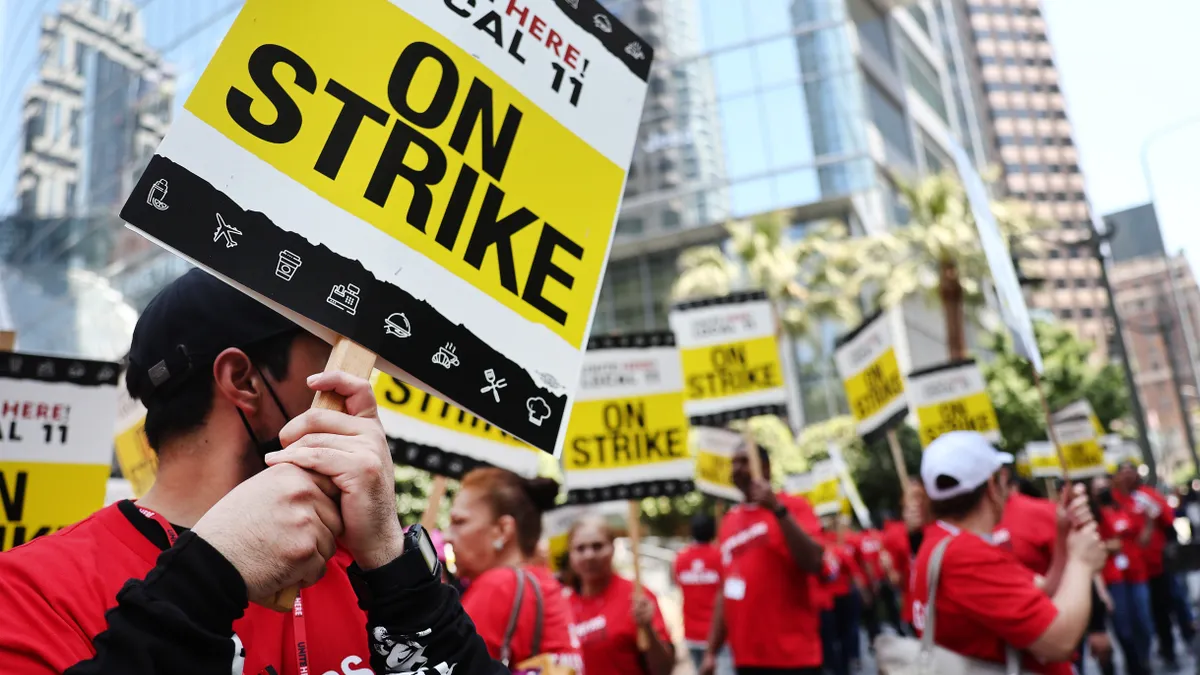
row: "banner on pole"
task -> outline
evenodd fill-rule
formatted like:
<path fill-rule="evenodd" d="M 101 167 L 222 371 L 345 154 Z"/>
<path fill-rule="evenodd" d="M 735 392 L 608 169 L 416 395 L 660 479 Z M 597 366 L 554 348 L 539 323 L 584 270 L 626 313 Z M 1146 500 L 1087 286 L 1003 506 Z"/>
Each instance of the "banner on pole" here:
<path fill-rule="evenodd" d="M 758 291 L 678 303 L 670 310 L 669 321 L 680 347 L 685 381 L 686 409 L 693 425 L 721 427 L 732 421 L 760 415 L 777 415 L 787 420 L 787 393 L 780 358 L 774 313 L 764 292 Z"/>
<path fill-rule="evenodd" d="M 678 347 L 670 331 L 594 337 L 589 341 L 562 458 L 569 503 L 588 503 L 685 494 L 693 489 L 694 463 L 688 448 L 688 421 L 683 407 L 683 378 Z"/>
<path fill-rule="evenodd" d="M 846 392 L 848 404 L 857 424 L 858 433 L 865 439 L 902 420 L 908 411 L 904 385 L 885 312 L 880 312 L 837 340 L 835 350 L 835 361 Z"/>
<path fill-rule="evenodd" d="M 330 342 L 342 335 L 378 355 L 378 367 L 493 424 L 544 452 L 555 453 L 561 446 L 640 121 L 654 50 L 596 1 L 523 0 L 511 3 L 247 0 L 195 86 L 120 214 L 136 230 L 265 303 Z"/>
<path fill-rule="evenodd" d="M 103 506 L 112 460 L 112 435 L 116 417 L 119 364 L 114 363 L 0 351 L 0 494 L 3 498 L 3 518 L 0 522 L 0 550 L 6 550 L 81 520 Z"/>
<path fill-rule="evenodd" d="M 394 461 L 453 479 L 460 479 L 473 468 L 493 466 L 505 469 L 527 478 L 537 476 L 539 452 L 497 427 L 454 405 L 389 375 L 380 374 L 375 383 L 375 391 L 381 422 L 386 433 Z"/>
<path fill-rule="evenodd" d="M 695 486 L 697 490 L 711 496 L 735 502 L 743 502 L 744 496 L 732 481 L 732 458 L 734 453 L 743 442 L 743 436 L 736 432 L 721 428 L 695 426 L 691 428 L 690 435 L 692 454 L 695 460 Z"/>
<path fill-rule="evenodd" d="M 1009 249 L 991 210 L 991 200 L 985 185 L 965 151 L 958 143 L 951 139 L 950 147 L 959 176 L 962 181 L 980 237 L 980 242 L 988 263 L 1000 308 L 1001 319 L 1011 334 L 1016 352 L 1031 363 L 1037 373 L 1043 373 L 1043 364 L 1030 316 Z"/>
<path fill-rule="evenodd" d="M 908 396 L 916 410 L 920 442 L 924 448 L 943 433 L 959 430 L 977 431 L 996 444 L 1001 438 L 999 423 L 981 372 L 973 359 L 935 366 L 911 373 L 908 377 Z"/>
<path fill-rule="evenodd" d="M 1062 468 L 1053 444 L 1048 441 L 1030 441 L 1025 447 L 1024 453 L 1029 466 L 1029 476 L 1035 478 L 1062 478 Z"/>

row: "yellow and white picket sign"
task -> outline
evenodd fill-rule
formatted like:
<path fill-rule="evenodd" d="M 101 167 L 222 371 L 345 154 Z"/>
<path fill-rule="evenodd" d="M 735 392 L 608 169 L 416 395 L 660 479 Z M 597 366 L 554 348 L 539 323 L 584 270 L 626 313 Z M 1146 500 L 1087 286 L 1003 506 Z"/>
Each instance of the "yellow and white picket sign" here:
<path fill-rule="evenodd" d="M 694 464 L 689 452 L 688 421 L 684 411 L 683 377 L 678 348 L 670 331 L 591 337 L 585 356 L 579 391 L 571 415 L 562 461 L 569 503 L 590 503 L 684 494 L 693 490 Z"/>
<path fill-rule="evenodd" d="M 1024 453 L 1029 469 L 1029 477 L 1036 478 L 1062 478 L 1062 468 L 1053 444 L 1048 441 L 1031 441 L 1025 446 Z"/>
<path fill-rule="evenodd" d="M 149 444 L 144 430 L 146 410 L 140 401 L 129 396 L 122 378 L 118 385 L 118 400 L 115 432 L 113 441 L 115 453 L 123 476 L 129 483 L 135 497 L 140 498 L 146 494 L 155 482 L 158 460 L 157 455 Z"/>
<path fill-rule="evenodd" d="M 834 460 L 828 459 L 813 463 L 808 472 L 787 476 L 785 480 L 785 491 L 789 494 L 803 496 L 808 500 L 818 516 L 838 514 L 841 510 L 843 497 L 838 469 Z"/>
<path fill-rule="evenodd" d="M 1122 462 L 1131 462 L 1135 466 L 1141 466 L 1144 462 L 1140 448 L 1136 441 L 1124 438 L 1116 434 L 1108 434 L 1100 437 L 1099 441 L 1104 451 L 1105 460 L 1108 473 L 1115 474 Z"/>
<path fill-rule="evenodd" d="M 764 292 L 745 292 L 722 297 L 682 302 L 672 307 L 669 316 L 670 325 L 680 347 L 686 388 L 686 410 L 693 424 L 720 427 L 733 420 L 771 414 L 787 418 L 787 393 L 783 378 L 773 310 Z"/>
<path fill-rule="evenodd" d="M 1107 472 L 1103 449 L 1100 444 L 1093 423 L 1085 417 L 1054 423 L 1055 431 L 1067 464 L 1067 479 L 1078 479 L 1102 475 Z"/>
<path fill-rule="evenodd" d="M 545 452 L 560 450 L 647 92 L 653 48 L 601 5 L 537 0 L 506 2 L 443 2 L 246 0 L 120 213 L 133 228 L 259 299 L 331 343 L 341 335 L 377 355 L 377 368 L 447 400 Z"/>
<path fill-rule="evenodd" d="M 472 469 L 482 466 L 496 466 L 530 478 L 538 474 L 539 451 L 497 427 L 456 406 L 389 375 L 378 373 L 374 386 L 381 422 L 389 441 L 394 461 L 453 479 L 459 479 Z"/>
<path fill-rule="evenodd" d="M 1024 449 L 1015 454 L 1015 467 L 1018 476 L 1024 478 L 1034 478 L 1033 469 L 1028 454 Z"/>
<path fill-rule="evenodd" d="M 9 352 L 0 352 L 0 507 L 0 551 L 9 549 L 80 520 L 103 507 L 107 481 L 111 472 L 112 438 L 117 402 L 118 364 L 114 363 Z"/>
<path fill-rule="evenodd" d="M 850 410 L 856 421 L 859 435 L 865 438 L 898 421 L 907 413 L 908 405 L 905 394 L 905 388 L 888 324 L 888 314 L 881 311 L 850 332 L 838 338 L 835 350 L 835 361 L 844 385 Z"/>
<path fill-rule="evenodd" d="M 744 496 L 732 481 L 732 458 L 735 451 L 744 442 L 741 434 L 721 428 L 694 426 L 690 431 L 690 439 L 692 454 L 695 460 L 695 488 L 701 492 L 719 498 L 736 502 L 743 501 Z"/>
<path fill-rule="evenodd" d="M 1103 436 L 1105 432 L 1104 428 L 1090 403 L 1085 399 L 1079 399 L 1069 404 L 1053 414 L 1051 418 L 1053 422 L 1057 423 L 1081 418 L 1089 420 L 1097 436 Z"/>
<path fill-rule="evenodd" d="M 979 432 L 994 443 L 1001 439 L 999 423 L 981 372 L 974 360 L 966 360 L 931 367 L 911 373 L 908 377 L 907 394 L 916 411 L 920 441 L 924 448 L 939 436 L 950 431 L 966 430 Z"/>

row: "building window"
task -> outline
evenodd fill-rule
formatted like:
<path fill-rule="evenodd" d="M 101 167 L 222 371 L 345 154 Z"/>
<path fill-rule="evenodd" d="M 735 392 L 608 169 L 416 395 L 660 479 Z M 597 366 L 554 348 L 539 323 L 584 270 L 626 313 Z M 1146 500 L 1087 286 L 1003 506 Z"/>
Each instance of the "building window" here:
<path fill-rule="evenodd" d="M 1032 136 L 1020 136 L 1020 145 L 1027 147 L 1035 147 L 1038 143 L 1036 138 Z"/>
<path fill-rule="evenodd" d="M 627 217 L 618 219 L 617 231 L 622 234 L 641 234 L 644 230 L 644 223 L 642 218 Z"/>
<path fill-rule="evenodd" d="M 1072 319 L 1074 314 L 1073 310 L 1070 308 L 1063 308 L 1059 311 L 1061 319 Z"/>
<path fill-rule="evenodd" d="M 849 14 L 854 23 L 861 43 L 887 64 L 893 65 L 892 50 L 890 39 L 887 17 L 872 6 L 869 0 L 852 0 L 849 4 Z"/>
<path fill-rule="evenodd" d="M 1016 66 L 1018 63 L 1017 58 L 1013 56 L 1004 56 L 1002 59 L 1004 66 Z"/>
<path fill-rule="evenodd" d="M 1034 192 L 1034 199 L 1037 201 L 1046 201 L 1047 197 L 1047 193 L 1041 192 Z"/>
<path fill-rule="evenodd" d="M 984 29 L 974 29 L 973 32 L 973 36 L 976 40 L 987 39 L 991 36 L 989 31 Z"/>
<path fill-rule="evenodd" d="M 1019 173 L 1023 170 L 1019 164 L 1006 164 L 1004 165 L 1006 173 L 1013 174 Z"/>
<path fill-rule="evenodd" d="M 979 59 L 981 65 L 993 65 L 997 63 L 996 58 L 992 56 L 982 55 Z"/>
<path fill-rule="evenodd" d="M 1030 173 L 1042 173 L 1045 171 L 1045 167 L 1040 164 L 1032 163 L 1028 164 L 1026 170 Z"/>
<path fill-rule="evenodd" d="M 914 4 L 908 6 L 907 10 L 913 19 L 927 36 L 931 36 L 931 33 L 928 18 L 924 10 L 918 5 Z"/>
<path fill-rule="evenodd" d="M 1079 173 L 1080 170 L 1078 164 L 1063 165 L 1063 171 L 1069 173 Z"/>
<path fill-rule="evenodd" d="M 1094 315 L 1094 310 L 1091 308 L 1081 308 L 1081 318 L 1092 318 Z"/>
<path fill-rule="evenodd" d="M 915 161 L 913 145 L 908 124 L 900 107 L 869 75 L 866 79 L 869 106 L 872 119 L 889 148 L 911 162 Z"/>
<path fill-rule="evenodd" d="M 1051 164 L 1047 165 L 1046 169 L 1048 173 L 1059 173 L 1061 170 L 1061 166 L 1057 164 Z"/>
<path fill-rule="evenodd" d="M 1058 259 L 1062 257 L 1062 252 L 1057 248 L 1051 248 L 1048 252 L 1049 258 L 1054 259 Z"/>
<path fill-rule="evenodd" d="M 1086 201 L 1086 195 L 1082 192 L 1075 192 L 1074 195 L 1075 200 L 1080 201 Z"/>
<path fill-rule="evenodd" d="M 1076 278 L 1074 284 L 1076 288 L 1087 288 L 1089 285 L 1089 279 L 1083 278 Z"/>
<path fill-rule="evenodd" d="M 1063 202 L 1067 200 L 1067 196 L 1065 192 L 1054 192 L 1054 200 L 1056 201 Z M 1064 226 L 1070 226 L 1066 223 L 1064 223 Z"/>
<path fill-rule="evenodd" d="M 1007 135 L 998 135 L 998 141 L 1000 145 L 1014 145 L 1014 137 Z"/>
<path fill-rule="evenodd" d="M 909 84 L 915 89 L 920 96 L 943 120 L 948 122 L 947 108 L 942 93 L 940 76 L 933 64 L 928 61 L 908 39 L 901 37 L 901 49 L 903 56 L 905 73 Z"/>
<path fill-rule="evenodd" d="M 1067 288 L 1067 280 L 1060 278 L 1055 280 L 1055 287 L 1059 289 L 1063 289 Z"/>

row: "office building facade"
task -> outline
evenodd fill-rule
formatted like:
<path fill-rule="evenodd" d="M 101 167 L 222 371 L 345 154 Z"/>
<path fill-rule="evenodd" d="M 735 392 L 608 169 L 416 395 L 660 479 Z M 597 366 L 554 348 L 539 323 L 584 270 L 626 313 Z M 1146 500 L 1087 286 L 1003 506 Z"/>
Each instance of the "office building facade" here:
<path fill-rule="evenodd" d="M 152 155 L 170 123 L 175 78 L 158 54 L 147 46 L 137 6 L 129 0 L 74 0 L 62 3 L 58 13 L 42 17 L 38 77 L 25 94 L 23 112 L 23 147 L 19 162 L 17 190 L 19 218 L 36 224 L 12 235 L 5 248 L 11 265 L 66 261 L 96 268 L 147 245 L 123 232 L 112 219 Z"/>
<path fill-rule="evenodd" d="M 1160 254 L 1137 256 L 1117 262 L 1111 266 L 1110 278 L 1118 311 L 1122 320 L 1129 358 L 1136 374 L 1135 379 L 1141 402 L 1145 410 L 1150 439 L 1161 467 L 1168 475 L 1183 466 L 1190 466 L 1191 458 L 1187 450 L 1185 424 L 1194 424 L 1200 409 L 1195 369 L 1196 336 L 1200 336 L 1200 291 L 1186 259 L 1182 254 L 1169 257 Z"/>
<path fill-rule="evenodd" d="M 655 59 L 641 130 L 594 325 L 595 332 L 665 329 L 678 255 L 688 247 L 724 241 L 724 223 L 784 210 L 799 237 L 810 224 L 833 220 L 847 223 L 853 233 L 876 232 L 908 221 L 890 174 L 910 179 L 951 167 L 950 142 L 962 143 L 982 167 L 991 149 L 985 141 L 977 96 L 971 89 L 973 62 L 967 57 L 962 7 L 951 0 L 894 3 L 881 0 L 604 0 L 605 6 L 655 46 Z M 795 350 L 805 419 L 812 422 L 840 412 L 841 385 L 831 366 L 832 339 L 844 326 L 829 325 Z M 920 367 L 946 358 L 945 338 L 938 310 L 918 306 L 904 312 L 893 327 L 908 367 Z"/>
<path fill-rule="evenodd" d="M 1111 329 L 1105 292 L 1099 281 L 1099 264 L 1087 242 L 1092 230 L 1092 221 L 1058 73 L 1039 0 L 964 0 L 971 30 L 971 40 L 990 120 L 990 142 L 994 143 L 1004 170 L 1004 188 L 1011 197 L 1029 202 L 1034 216 L 1059 225 L 1045 234 L 1050 244 L 1039 258 L 1021 261 L 1024 274 L 1043 283 L 1029 293 L 1031 307 L 1047 311 L 1074 329 L 1080 337 L 1096 344 L 1096 361 L 1106 359 Z"/>

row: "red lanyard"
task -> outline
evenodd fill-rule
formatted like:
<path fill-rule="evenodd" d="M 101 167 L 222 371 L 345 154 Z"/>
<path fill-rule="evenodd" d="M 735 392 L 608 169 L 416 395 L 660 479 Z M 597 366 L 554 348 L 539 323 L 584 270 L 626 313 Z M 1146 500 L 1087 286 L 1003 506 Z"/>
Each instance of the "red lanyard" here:
<path fill-rule="evenodd" d="M 298 591 L 293 607 L 293 628 L 296 647 L 296 658 L 298 675 L 309 675 L 307 644 L 307 639 L 302 601 L 300 593 Z M 173 546 L 178 538 L 178 533 L 165 517 L 152 510 L 139 506 L 138 510 L 142 515 L 158 524 L 163 530 L 167 538 L 169 546 Z"/>

